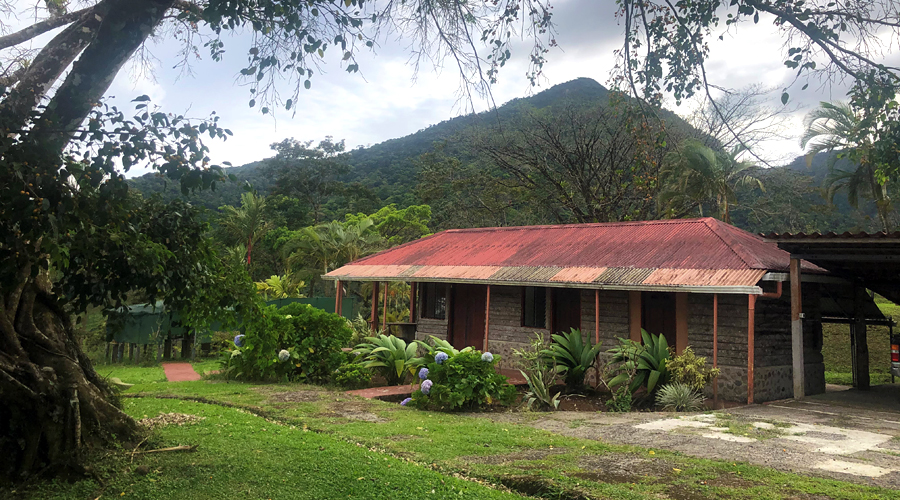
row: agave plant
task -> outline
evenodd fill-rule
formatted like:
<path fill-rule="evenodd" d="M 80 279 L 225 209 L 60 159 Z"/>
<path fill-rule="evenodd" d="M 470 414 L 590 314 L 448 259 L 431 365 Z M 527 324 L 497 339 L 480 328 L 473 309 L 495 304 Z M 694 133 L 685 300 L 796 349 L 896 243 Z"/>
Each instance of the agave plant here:
<path fill-rule="evenodd" d="M 699 411 L 703 410 L 704 396 L 691 386 L 687 384 L 675 382 L 662 386 L 659 390 L 656 397 L 656 403 L 665 411 Z"/>
<path fill-rule="evenodd" d="M 580 329 L 571 328 L 569 333 L 551 335 L 554 341 L 549 348 L 542 351 L 542 355 L 551 363 L 556 366 L 557 372 L 564 376 L 566 386 L 571 389 L 583 387 L 586 372 L 594 365 L 602 344 L 592 345 L 589 339 L 585 343 Z"/>
<path fill-rule="evenodd" d="M 643 344 L 627 339 L 619 339 L 620 344 L 609 351 L 613 356 L 610 362 L 611 365 L 617 365 L 615 370 L 619 373 L 606 384 L 611 388 L 627 382 L 631 379 L 629 389 L 632 393 L 642 386 L 646 385 L 647 393 L 652 393 L 657 387 L 666 383 L 669 377 L 667 367 L 667 363 L 671 355 L 665 336 L 651 334 L 642 328 L 641 332 Z"/>
<path fill-rule="evenodd" d="M 363 366 L 370 369 L 374 369 L 383 375 L 389 385 L 400 385 L 404 383 L 408 373 L 412 375 L 421 364 L 416 357 L 417 343 L 407 343 L 403 340 L 392 335 L 389 336 L 382 334 L 375 337 L 366 337 L 366 343 L 359 344 L 352 352 L 361 356 Z"/>
<path fill-rule="evenodd" d="M 554 372 L 551 367 L 550 369 L 538 370 L 533 371 L 530 376 L 525 371 L 519 370 L 527 382 L 529 388 L 524 396 L 529 410 L 537 403 L 541 407 L 550 407 L 557 409 L 560 402 L 559 397 L 560 393 L 556 393 L 551 396 L 551 389 L 554 378 Z"/>

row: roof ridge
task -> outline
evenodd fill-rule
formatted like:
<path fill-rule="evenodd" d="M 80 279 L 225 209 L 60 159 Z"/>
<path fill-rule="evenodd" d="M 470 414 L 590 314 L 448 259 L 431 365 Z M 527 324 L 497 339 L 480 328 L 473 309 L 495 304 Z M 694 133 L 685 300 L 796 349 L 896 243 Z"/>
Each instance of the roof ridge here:
<path fill-rule="evenodd" d="M 534 230 L 557 229 L 585 227 L 601 227 L 618 226 L 641 225 L 660 225 L 689 224 L 702 223 L 704 218 L 689 218 L 687 219 L 662 219 L 643 221 L 619 221 L 615 222 L 581 223 L 556 224 L 536 225 L 506 226 L 471 228 L 455 228 L 442 231 L 440 233 L 480 232 L 485 231 L 510 230 Z"/>
<path fill-rule="evenodd" d="M 711 217 L 701 219 L 708 228 L 743 262 L 751 269 L 763 269 L 768 268 L 760 260 L 760 259 L 751 252 L 746 251 L 744 244 L 732 238 L 731 229 L 735 227 Z M 723 233 L 722 226 L 728 227 L 728 238 Z"/>

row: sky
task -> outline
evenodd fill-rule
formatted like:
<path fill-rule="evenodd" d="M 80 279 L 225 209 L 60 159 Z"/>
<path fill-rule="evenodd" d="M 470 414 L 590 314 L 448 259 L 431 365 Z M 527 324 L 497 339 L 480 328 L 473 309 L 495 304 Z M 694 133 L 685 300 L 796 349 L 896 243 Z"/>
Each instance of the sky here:
<path fill-rule="evenodd" d="M 359 57 L 360 74 L 345 73 L 334 55 L 325 58 L 324 73 L 313 78 L 311 90 L 301 91 L 293 114 L 282 110 L 266 115 L 248 105 L 251 96 L 247 88 L 236 84 L 236 77 L 246 61 L 251 36 L 245 33 L 225 38 L 226 50 L 222 61 L 212 61 L 201 47 L 201 59 L 191 59 L 192 76 L 173 66 L 181 46 L 169 37 L 152 40 L 146 48 L 155 57 L 148 70 L 136 64 L 126 65 L 108 90 L 109 102 L 129 110 L 133 98 L 146 93 L 161 110 L 200 118 L 214 112 L 222 118 L 220 124 L 235 134 L 226 141 L 209 142 L 213 161 L 239 165 L 274 155 L 269 145 L 290 137 L 300 140 L 318 140 L 328 136 L 346 140 L 348 148 L 370 145 L 406 135 L 474 109 L 480 111 L 490 108 L 489 100 L 459 101 L 457 92 L 459 81 L 454 67 L 422 68 L 416 76 L 409 64 L 405 41 L 390 37 L 383 39 L 374 54 L 364 53 Z M 513 61 L 500 71 L 500 80 L 492 89 L 493 101 L 498 105 L 582 76 L 606 84 L 615 61 L 613 51 L 621 46 L 623 28 L 614 15 L 616 9 L 615 0 L 553 0 L 558 49 L 551 49 L 539 88 L 532 88 L 525 76 L 528 49 L 521 45 L 516 48 Z M 723 41 L 714 40 L 707 68 L 712 82 L 734 90 L 756 82 L 775 89 L 770 98 L 773 105 L 778 103 L 782 88 L 792 80 L 793 71 L 783 67 L 782 42 L 770 20 L 763 17 L 758 25 L 748 24 L 725 34 Z M 802 128 L 802 116 L 822 100 L 842 99 L 847 85 L 821 86 L 814 81 L 804 93 L 792 88 L 792 104 L 800 106 L 792 115 L 789 133 L 797 136 Z M 769 158 L 792 158 L 802 153 L 796 137 L 765 143 L 763 155 Z M 682 115 L 688 114 L 695 103 L 688 102 L 678 106 L 669 100 L 666 107 Z M 46 42 L 52 33 L 34 41 L 36 46 Z M 19 22 L 29 21 L 26 10 Z M 130 175 L 144 173 L 138 169 Z"/>

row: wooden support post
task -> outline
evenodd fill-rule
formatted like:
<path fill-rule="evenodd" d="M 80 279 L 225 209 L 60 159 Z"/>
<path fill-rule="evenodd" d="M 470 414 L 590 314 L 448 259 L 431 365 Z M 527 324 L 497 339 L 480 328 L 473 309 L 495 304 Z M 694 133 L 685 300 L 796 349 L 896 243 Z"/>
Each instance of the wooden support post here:
<path fill-rule="evenodd" d="M 382 328 L 387 329 L 387 323 L 388 301 L 389 287 L 390 283 L 385 281 L 384 286 L 384 298 L 382 316 L 383 320 L 382 321 Z M 390 334 L 389 330 L 387 333 Z"/>
<path fill-rule="evenodd" d="M 793 388 L 794 399 L 802 399 L 805 395 L 805 371 L 802 314 L 801 263 L 799 259 L 791 258 L 790 262 L 791 322 L 792 354 Z"/>
<path fill-rule="evenodd" d="M 193 343 L 190 335 L 186 331 L 183 335 L 181 345 L 182 343 L 181 355 L 181 359 L 190 359 L 191 352 L 191 348 Z"/>
<path fill-rule="evenodd" d="M 172 356 L 172 342 L 171 338 L 167 336 L 164 342 L 163 353 L 163 359 L 170 360 Z"/>
<path fill-rule="evenodd" d="M 718 368 L 718 294 L 713 294 L 713 352 L 713 369 Z M 718 377 L 716 377 L 713 382 L 714 408 L 718 408 Z"/>
<path fill-rule="evenodd" d="M 417 304 L 416 302 L 417 294 L 417 283 L 413 281 L 410 285 L 410 292 L 409 323 L 416 323 L 416 308 Z"/>
<path fill-rule="evenodd" d="M 157 344 L 156 347 L 156 362 L 158 363 L 161 361 L 162 353 L 163 346 L 161 344 Z"/>
<path fill-rule="evenodd" d="M 128 346 L 128 354 L 129 360 L 133 362 L 134 360 L 134 354 L 135 344 L 133 343 L 129 343 Z"/>
<path fill-rule="evenodd" d="M 124 361 L 125 352 L 126 344 L 124 343 L 120 343 L 119 346 L 117 360 L 119 363 L 123 363 Z"/>
<path fill-rule="evenodd" d="M 485 321 L 485 329 L 484 334 L 483 347 L 482 351 L 487 353 L 488 349 L 489 328 L 490 322 L 490 306 L 491 290 L 491 286 L 489 283 L 486 288 L 486 298 Z"/>
<path fill-rule="evenodd" d="M 865 320 L 864 306 L 867 293 L 864 287 L 857 285 L 854 288 L 854 320 L 851 331 L 851 355 L 853 359 L 853 367 L 854 371 L 853 378 L 855 387 L 860 390 L 870 390 L 869 355 L 867 340 L 867 326 Z"/>
<path fill-rule="evenodd" d="M 595 289 L 595 334 L 594 345 L 599 344 L 600 341 L 599 336 L 600 329 L 599 324 L 600 320 L 599 313 L 600 315 L 599 296 L 599 289 Z"/>
<path fill-rule="evenodd" d="M 748 404 L 753 404 L 754 400 L 754 378 L 755 356 L 755 309 L 756 295 L 748 295 L 748 358 L 747 381 L 748 391 L 747 400 Z"/>
<path fill-rule="evenodd" d="M 110 363 L 111 361 L 111 352 L 112 342 L 107 342 L 106 346 L 106 350 L 104 358 L 105 363 Z"/>
<path fill-rule="evenodd" d="M 337 285 L 336 286 L 335 309 L 335 313 L 341 317 L 342 313 L 343 287 L 342 280 L 336 280 Z"/>
<path fill-rule="evenodd" d="M 629 298 L 628 302 L 629 310 L 629 327 L 630 339 L 637 342 L 642 342 L 641 330 L 642 326 L 641 309 L 641 291 L 629 291 Z"/>
<path fill-rule="evenodd" d="M 134 354 L 134 362 L 139 365 L 141 358 L 141 351 L 143 347 L 144 346 L 139 344 L 138 346 L 137 344 Z"/>

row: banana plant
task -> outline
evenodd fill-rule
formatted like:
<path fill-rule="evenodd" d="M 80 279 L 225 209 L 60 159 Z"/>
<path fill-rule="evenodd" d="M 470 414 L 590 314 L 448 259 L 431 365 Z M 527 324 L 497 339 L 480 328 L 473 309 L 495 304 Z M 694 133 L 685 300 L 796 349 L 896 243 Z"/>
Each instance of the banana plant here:
<path fill-rule="evenodd" d="M 594 365 L 601 348 L 601 344 L 592 345 L 589 338 L 586 343 L 579 329 L 572 328 L 568 333 L 552 335 L 553 342 L 550 347 L 541 352 L 544 357 L 550 364 L 555 365 L 558 373 L 564 376 L 566 386 L 571 389 L 575 389 L 583 387 L 586 372 Z"/>
<path fill-rule="evenodd" d="M 413 375 L 420 364 L 416 357 L 418 345 L 414 342 L 407 344 L 403 339 L 382 334 L 376 337 L 365 337 L 366 343 L 359 344 L 352 352 L 362 358 L 364 368 L 374 369 L 383 375 L 389 385 L 400 385 L 405 382 L 407 374 Z"/>
<path fill-rule="evenodd" d="M 618 346 L 607 351 L 613 355 L 610 364 L 616 366 L 615 370 L 619 373 L 607 383 L 610 388 L 618 386 L 631 380 L 629 390 L 633 393 L 642 386 L 646 385 L 648 394 L 667 382 L 669 377 L 667 363 L 671 355 L 665 336 L 651 334 L 642 328 L 641 332 L 643 344 L 627 339 L 620 338 Z"/>

